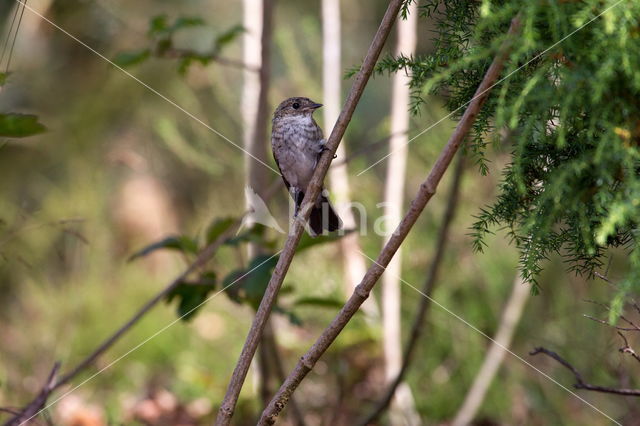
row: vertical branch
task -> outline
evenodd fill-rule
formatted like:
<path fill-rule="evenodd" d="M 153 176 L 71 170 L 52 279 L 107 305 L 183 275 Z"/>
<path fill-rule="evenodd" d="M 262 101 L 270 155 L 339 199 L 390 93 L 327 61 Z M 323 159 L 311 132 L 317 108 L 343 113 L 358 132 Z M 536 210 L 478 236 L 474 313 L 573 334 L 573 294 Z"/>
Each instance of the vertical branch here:
<path fill-rule="evenodd" d="M 252 145 L 249 151 L 250 153 L 265 163 L 268 161 L 268 151 L 267 130 L 269 118 L 269 113 L 268 96 L 270 85 L 271 63 L 271 52 L 273 5 L 275 0 L 263 0 L 262 5 L 262 26 L 260 45 L 260 50 L 261 62 L 259 74 L 259 92 L 255 126 L 252 137 Z M 250 158 L 249 177 L 249 183 L 260 197 L 264 198 L 266 190 L 270 181 L 269 176 L 270 171 L 261 164 Z"/>
<path fill-rule="evenodd" d="M 448 196 L 447 205 L 444 212 L 439 231 L 433 259 L 429 268 L 427 277 L 424 283 L 422 292 L 431 298 L 438 282 L 439 271 L 446 251 L 449 238 L 450 226 L 456 213 L 458 202 L 462 177 L 464 170 L 464 157 L 460 156 L 457 161 L 453 179 Z M 373 423 L 388 407 L 398 387 L 403 381 L 406 373 L 413 360 L 413 356 L 419 340 L 424 332 L 424 324 L 431 305 L 431 300 L 427 297 L 422 297 L 412 325 L 409 337 L 404 348 L 402 365 L 398 373 L 388 386 L 383 395 L 370 413 L 356 424 L 367 425 Z"/>
<path fill-rule="evenodd" d="M 246 68 L 243 73 L 243 86 L 241 106 L 243 121 L 243 140 L 247 154 L 245 158 L 245 185 L 251 188 L 261 199 L 266 200 L 266 195 L 269 179 L 269 170 L 257 160 L 267 163 L 268 151 L 267 137 L 268 116 L 269 112 L 268 101 L 271 62 L 270 57 L 272 33 L 273 0 L 243 0 L 243 23 L 246 30 L 243 37 L 243 59 L 247 66 L 258 68 L 258 73 Z M 266 350 L 260 349 L 258 356 L 257 380 L 259 384 L 261 396 L 266 403 L 270 397 L 269 384 L 270 380 L 269 363 L 266 357 Z M 261 247 L 250 241 L 248 247 L 248 257 L 251 258 L 261 253 Z M 247 209 L 253 207 L 247 198 Z"/>
<path fill-rule="evenodd" d="M 389 144 L 384 201 L 384 214 L 389 225 L 401 222 L 404 200 L 406 165 L 408 149 L 408 139 L 410 90 L 409 85 L 411 78 L 407 72 L 400 71 L 393 74 L 391 97 L 391 123 Z M 382 306 L 384 363 L 386 382 L 390 383 L 398 374 L 402 365 L 401 330 L 401 296 L 400 283 L 402 256 L 401 247 L 387 267 L 389 273 L 382 276 Z M 397 27 L 397 38 L 394 56 L 413 56 L 416 45 L 417 17 L 417 1 L 409 4 L 409 13 L 405 19 L 399 19 Z M 406 388 L 406 392 L 396 394 L 396 417 L 408 417 L 415 411 L 410 390 Z"/>
<path fill-rule="evenodd" d="M 262 404 L 262 407 L 266 407 L 272 396 L 271 379 L 269 360 L 270 354 L 267 345 L 267 334 L 262 335 L 262 339 L 258 347 L 257 362 L 257 366 L 259 373 L 254 375 L 260 376 L 258 378 L 258 390 Z"/>
<path fill-rule="evenodd" d="M 519 273 L 514 281 L 511 295 L 507 302 L 497 331 L 494 339 L 479 371 L 474 380 L 473 384 L 467 394 L 461 407 L 452 422 L 452 426 L 464 426 L 469 424 L 474 418 L 506 354 L 506 350 L 510 345 L 516 328 L 520 320 L 522 313 L 530 292 L 530 288 L 524 282 Z"/>
<path fill-rule="evenodd" d="M 323 95 L 324 129 L 331 129 L 335 123 L 340 112 L 341 98 L 341 25 L 340 0 L 322 0 L 323 65 Z M 350 187 L 347 166 L 345 162 L 334 162 L 329 170 L 331 192 L 334 198 L 338 215 L 342 218 L 345 229 L 354 229 L 357 223 L 351 208 Z M 359 233 L 353 232 L 339 240 L 344 270 L 345 295 L 351 293 L 366 271 L 365 259 L 359 254 L 360 250 Z M 363 308 L 368 318 L 379 318 L 379 311 L 374 299 L 369 299 Z M 346 159 L 346 150 L 343 144 L 339 144 L 336 152 L 337 158 Z"/>
<path fill-rule="evenodd" d="M 342 137 L 359 101 L 402 4 L 404 0 L 391 0 L 366 56 L 361 68 L 354 78 L 354 82 L 340 115 L 326 144 L 327 149 L 320 159 L 306 192 L 299 214 L 292 223 L 290 232 L 259 307 L 232 376 L 225 396 L 218 413 L 216 425 L 225 425 L 229 424 L 234 411 L 241 388 L 265 325 L 276 299 L 277 295 L 291 263 L 312 207 L 320 192 L 324 178 Z"/>
<path fill-rule="evenodd" d="M 422 184 L 408 211 L 379 255 L 376 261 L 369 269 L 352 295 L 331 323 L 297 364 L 261 416 L 260 424 L 273 424 L 281 410 L 285 407 L 292 394 L 301 382 L 312 369 L 319 359 L 341 332 L 367 297 L 426 206 L 433 196 L 442 177 L 449 166 L 456 152 L 470 131 L 475 119 L 501 72 L 514 38 L 510 37 L 505 42 L 491 64 L 451 137 L 443 149 L 426 179 Z M 514 35 L 520 29 L 520 18 L 516 16 L 512 21 L 508 35 Z"/>
<path fill-rule="evenodd" d="M 243 125 L 243 143 L 246 151 L 253 156 L 245 155 L 245 183 L 253 188 L 256 193 L 262 197 L 266 186 L 268 182 L 267 169 L 254 158 L 267 162 L 267 145 L 266 141 L 268 113 L 267 96 L 268 92 L 270 69 L 270 60 L 271 18 L 272 0 L 243 0 L 243 25 L 245 29 L 243 36 L 243 60 L 247 67 L 243 71 L 243 80 L 242 97 L 240 106 Z M 256 74 L 255 69 L 260 70 Z"/>
<path fill-rule="evenodd" d="M 278 347 L 277 341 L 271 321 L 268 321 L 265 327 L 263 339 L 263 343 L 267 348 L 267 350 L 272 361 L 276 376 L 280 382 L 284 382 L 286 378 L 281 356 Z M 297 426 L 304 426 L 305 424 L 303 415 L 298 405 L 293 398 L 291 401 L 291 408 L 290 412 L 293 423 Z"/>

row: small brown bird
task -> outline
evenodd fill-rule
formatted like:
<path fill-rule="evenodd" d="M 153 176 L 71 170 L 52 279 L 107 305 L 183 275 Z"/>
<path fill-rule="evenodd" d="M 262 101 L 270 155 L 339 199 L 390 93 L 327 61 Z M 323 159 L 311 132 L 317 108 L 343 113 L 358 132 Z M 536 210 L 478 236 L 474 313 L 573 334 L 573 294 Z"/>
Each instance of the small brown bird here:
<path fill-rule="evenodd" d="M 322 130 L 312 117 L 313 112 L 322 105 L 303 97 L 288 98 L 280 104 L 275 111 L 272 123 L 272 135 L 271 139 L 273 154 L 286 186 L 295 203 L 295 214 L 297 215 L 306 191 L 321 155 L 326 149 Z M 324 230 L 331 232 L 340 229 L 342 222 L 335 212 L 326 196 L 321 193 L 316 201 L 309 218 L 309 233 L 313 236 L 322 234 Z"/>

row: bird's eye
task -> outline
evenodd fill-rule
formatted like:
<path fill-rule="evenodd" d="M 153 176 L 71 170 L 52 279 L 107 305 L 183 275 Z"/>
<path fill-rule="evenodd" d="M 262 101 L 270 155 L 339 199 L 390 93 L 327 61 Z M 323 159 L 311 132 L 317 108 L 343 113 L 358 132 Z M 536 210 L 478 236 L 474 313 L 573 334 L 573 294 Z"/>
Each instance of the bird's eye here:
<path fill-rule="evenodd" d="M 295 109 L 299 109 L 300 105 L 298 102 L 296 102 L 292 104 L 292 107 Z"/>

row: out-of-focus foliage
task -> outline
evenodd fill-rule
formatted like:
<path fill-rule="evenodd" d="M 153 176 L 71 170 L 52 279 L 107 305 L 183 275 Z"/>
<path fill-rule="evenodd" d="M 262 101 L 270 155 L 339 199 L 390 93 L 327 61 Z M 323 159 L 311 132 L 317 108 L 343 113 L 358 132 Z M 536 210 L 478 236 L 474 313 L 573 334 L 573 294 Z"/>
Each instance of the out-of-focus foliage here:
<path fill-rule="evenodd" d="M 0 113 L 0 137 L 18 138 L 30 136 L 43 132 L 47 129 L 42 124 L 38 122 L 38 117 L 34 115 L 13 113 Z"/>
<path fill-rule="evenodd" d="M 266 252 L 257 255 L 248 261 L 247 266 L 231 271 L 218 283 L 216 271 L 205 267 L 199 269 L 195 278 L 180 282 L 165 298 L 168 304 L 177 298 L 177 314 L 180 319 L 186 321 L 192 319 L 200 307 L 208 300 L 210 293 L 216 290 L 224 291 L 233 302 L 240 304 L 246 304 L 257 310 L 278 259 L 278 253 Z M 214 242 L 241 220 L 234 218 L 215 219 L 208 228 L 203 238 L 199 239 L 183 235 L 168 237 L 147 246 L 131 255 L 129 260 L 141 258 L 161 249 L 175 250 L 181 253 L 186 260 L 193 261 L 210 244 Z M 220 246 L 246 250 L 245 243 L 252 242 L 266 250 L 273 250 L 278 242 L 266 238 L 266 228 L 262 225 L 256 224 L 232 237 L 225 238 Z M 319 245 L 334 242 L 343 237 L 347 233 L 313 238 L 305 234 L 297 249 L 298 253 Z M 335 300 L 317 297 L 302 297 L 293 302 L 293 306 L 312 306 L 336 308 Z M 281 306 L 275 306 L 277 312 L 287 315 L 293 324 L 301 325 L 301 320 L 292 311 Z"/>
<path fill-rule="evenodd" d="M 541 263 L 553 253 L 563 255 L 571 270 L 590 276 L 601 267 L 608 248 L 623 247 L 630 257 L 630 268 L 621 288 L 628 290 L 640 281 L 640 253 L 636 232 L 640 210 L 640 119 L 640 3 L 610 1 L 557 2 L 495 1 L 485 0 L 481 2 L 451 2 L 425 1 L 421 3 L 422 14 L 436 21 L 435 52 L 415 57 L 388 58 L 380 64 L 379 71 L 411 70 L 416 110 L 424 101 L 424 92 L 445 94 L 448 108 L 458 115 L 462 113 L 505 37 L 510 21 L 518 14 L 523 29 L 510 42 L 512 50 L 501 80 L 493 90 L 474 127 L 469 149 L 474 153 L 481 170 L 486 173 L 486 145 L 492 139 L 498 144 L 507 141 L 513 144 L 511 161 L 504 170 L 499 199 L 482 211 L 473 227 L 475 248 L 482 251 L 485 235 L 495 226 L 508 226 L 511 237 L 519 249 L 522 275 L 537 288 L 537 278 L 542 268 Z M 620 310 L 622 292 L 613 304 Z"/>
<path fill-rule="evenodd" d="M 28 114 L 23 114 L 12 112 L 0 113 L 0 137 L 15 138 L 21 138 L 38 134 L 45 131 L 46 127 L 38 121 L 38 117 L 36 115 Z M 6 83 L 10 73 L 6 72 L 0 72 L 0 91 Z"/>
<path fill-rule="evenodd" d="M 195 254 L 171 248 L 156 250 L 129 263 L 127 259 L 140 248 L 169 236 L 187 236 L 200 246 L 218 237 L 226 219 L 210 226 L 212 218 L 235 218 L 244 212 L 244 153 L 32 13 L 26 10 L 14 52 L 10 78 L 0 93 L 0 111 L 36 115 L 49 131 L 23 139 L 2 138 L 0 155 L 0 407 L 19 407 L 34 396 L 57 359 L 65 369 L 73 367 L 180 273 Z M 277 253 L 284 236 L 247 227 L 231 239 L 205 267 L 206 276 L 196 271 L 179 286 L 173 299 L 154 308 L 98 361 L 98 368 L 114 363 L 48 409 L 55 425 L 68 426 L 86 420 L 88 412 L 97 412 L 102 424 L 210 424 L 253 318 L 251 304 L 233 302 L 221 284 L 233 270 L 248 270 L 245 242 L 262 240 L 266 253 Z M 533 346 L 545 345 L 570 359 L 595 383 L 615 385 L 620 378 L 639 388 L 632 362 L 617 352 L 617 335 L 610 328 L 581 317 L 585 314 L 607 319 L 603 307 L 582 302 L 583 298 L 607 301 L 614 290 L 603 283 L 564 273 L 559 258 L 552 257 L 537 279 L 545 291 L 530 300 L 510 349 L 568 386 L 571 380 L 563 369 L 526 356 Z M 494 201 L 501 170 L 511 158 L 508 146 L 486 151 L 487 176 L 467 172 L 435 300 L 490 336 L 496 329 L 514 278 L 517 254 L 500 229 L 484 238 L 490 249 L 483 255 L 474 254 L 467 232 L 479 207 Z M 180 17 L 202 17 L 209 24 L 182 28 L 171 36 L 175 46 L 208 54 L 216 36 L 243 20 L 239 2 L 124 0 L 79 1 L 27 2 L 43 15 L 108 58 L 154 46 L 147 34 L 151 17 L 165 15 L 170 26 Z M 385 384 L 379 329 L 374 319 L 358 313 L 295 395 L 310 423 L 348 423 L 367 411 Z M 454 416 L 480 367 L 489 341 L 447 312 L 433 305 L 407 381 L 423 424 L 444 423 Z M 333 317 L 345 295 L 338 244 L 326 243 L 298 253 L 277 302 L 286 312 L 272 316 L 284 367 L 292 366 Z M 182 77 L 175 72 L 182 59 L 150 55 L 127 71 L 236 143 L 242 140 L 241 101 L 242 73 L 220 61 L 204 66 L 195 61 Z M 508 354 L 478 416 L 478 424 L 519 424 L 608 425 L 609 421 L 514 357 Z M 356 212 L 363 230 L 362 250 L 373 258 L 384 240 L 373 232 L 380 217 L 386 162 L 361 175 L 356 174 L 384 156 L 389 129 L 389 79 L 381 75 L 370 81 L 345 136 L 353 200 L 363 204 Z M 274 20 L 272 84 L 269 97 L 271 107 L 290 95 L 322 99 L 322 37 L 318 2 L 277 2 Z M 341 1 L 343 65 L 360 64 L 388 1 Z M 427 273 L 446 197 L 439 191 L 404 245 L 403 280 L 419 288 Z M 408 145 L 407 196 L 415 192 L 456 124 L 447 119 Z M 416 92 L 426 101 L 411 120 L 410 135 L 415 135 L 447 115 L 445 90 L 435 97 Z M 261 404 L 254 370 L 250 371 L 234 417 L 237 424 L 253 424 Z M 609 395 L 589 394 L 589 401 L 626 424 L 640 417 L 637 405 Z M 434 16 L 419 19 L 418 58 L 433 53 Z M 422 295 L 403 285 L 402 337 Z M 268 205 L 280 225 L 286 223 L 288 194 L 283 188 Z M 608 273 L 612 280 L 625 276 L 628 266 L 626 252 L 618 248 Z M 242 60 L 240 36 L 223 48 L 224 59 Z M 10 23 L 15 2 L 0 2 L 0 18 Z M 186 313 L 208 298 L 188 321 L 176 321 L 176 308 Z M 583 2 L 549 2 L 549 7 L 578 7 Z M 328 131 L 320 109 L 315 118 Z M 394 33 L 384 49 L 393 51 Z M 579 89 L 575 96 L 591 95 L 588 90 Z M 343 81 L 343 96 L 352 81 Z M 0 411 L 0 423 L 9 415 Z M 380 301 L 379 288 L 372 293 Z"/>
<path fill-rule="evenodd" d="M 121 52 L 117 54 L 113 60 L 118 65 L 122 67 L 128 67 L 142 63 L 152 55 L 161 58 L 175 58 L 179 59 L 178 71 L 184 75 L 191 64 L 196 63 L 207 65 L 212 61 L 219 60 L 222 50 L 235 40 L 243 31 L 242 26 L 236 25 L 216 35 L 213 39 L 210 46 L 204 51 L 194 49 L 186 47 L 177 46 L 174 39 L 183 30 L 196 27 L 207 28 L 205 20 L 199 17 L 178 17 L 171 23 L 167 15 L 159 15 L 150 20 L 147 35 L 151 42 L 150 47 L 137 50 Z"/>

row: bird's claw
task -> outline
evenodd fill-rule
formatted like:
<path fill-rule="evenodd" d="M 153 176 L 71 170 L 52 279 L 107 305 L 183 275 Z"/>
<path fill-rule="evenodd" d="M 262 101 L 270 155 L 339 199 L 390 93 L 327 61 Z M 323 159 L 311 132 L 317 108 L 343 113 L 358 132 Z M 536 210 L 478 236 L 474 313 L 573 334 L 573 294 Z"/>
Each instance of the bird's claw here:
<path fill-rule="evenodd" d="M 323 152 L 328 151 L 330 150 L 327 146 L 323 145 L 321 149 L 321 153 L 325 153 Z M 334 154 L 333 157 L 333 159 L 337 158 L 337 154 Z"/>

